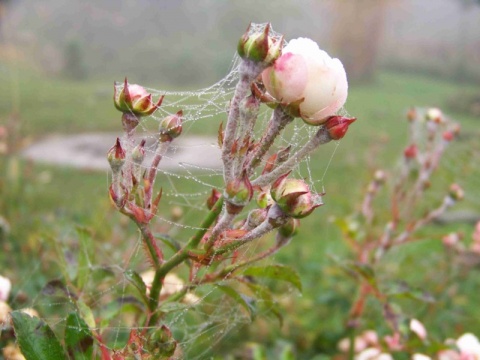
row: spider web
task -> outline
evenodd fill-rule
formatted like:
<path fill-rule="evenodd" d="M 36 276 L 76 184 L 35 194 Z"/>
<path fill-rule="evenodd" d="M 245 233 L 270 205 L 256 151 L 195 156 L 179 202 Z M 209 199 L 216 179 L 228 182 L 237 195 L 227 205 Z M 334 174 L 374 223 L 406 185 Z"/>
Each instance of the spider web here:
<path fill-rule="evenodd" d="M 195 91 L 173 91 L 148 88 L 155 98 L 165 95 L 162 105 L 154 115 L 143 120 L 137 130 L 137 144 L 140 139 L 147 139 L 144 170 L 148 170 L 149 160 L 155 152 L 159 122 L 166 116 L 174 114 L 179 110 L 183 110 L 183 132 L 179 139 L 174 140 L 163 160 L 176 162 L 177 170 L 166 169 L 159 165 L 156 183 L 156 190 L 161 186 L 163 190 L 160 210 L 152 222 L 154 233 L 166 235 L 182 247 L 195 230 L 200 229 L 200 222 L 208 211 L 204 202 L 213 188 L 222 189 L 223 175 L 220 166 L 206 166 L 196 160 L 203 158 L 205 149 L 217 149 L 217 155 L 220 159 L 216 135 L 220 122 L 226 122 L 226 114 L 238 80 L 240 59 L 235 54 L 228 74 L 214 85 Z M 135 307 L 137 301 L 132 295 L 135 291 L 126 275 L 127 270 L 133 269 L 139 273 L 149 270 L 140 235 L 118 234 L 123 244 L 96 243 L 94 254 L 83 247 L 77 233 L 71 231 L 64 234 L 52 245 L 63 259 L 59 267 L 63 269 L 63 278 L 72 280 L 82 273 L 87 273 L 84 287 L 55 298 L 58 289 L 48 289 L 33 299 L 31 306 L 40 310 L 42 316 L 54 329 L 65 329 L 68 311 L 79 307 L 79 301 L 92 309 L 96 321 L 93 330 L 100 334 L 111 349 L 123 349 L 132 329 L 144 330 L 143 324 L 137 324 L 134 313 L 130 308 Z M 202 359 L 213 353 L 226 336 L 243 325 L 253 322 L 249 312 L 218 289 L 218 285 L 206 285 L 192 288 L 190 299 L 177 308 L 168 310 L 161 321 L 172 331 L 181 349 L 174 358 Z M 291 153 L 296 152 L 318 130 L 296 119 L 276 141 L 274 149 L 291 147 Z M 310 169 L 310 163 L 316 155 L 309 156 L 294 169 L 292 176 L 306 179 L 314 191 L 323 192 L 323 182 L 338 144 L 328 150 L 324 152 L 324 170 L 321 179 L 316 178 Z M 172 271 L 179 277 L 170 283 L 166 279 L 164 287 L 187 286 L 204 275 L 205 271 L 195 274 L 190 280 L 186 267 L 180 266 Z M 242 248 L 239 256 L 246 258 L 258 253 L 274 241 L 273 236 L 269 235 Z M 260 137 L 271 115 L 272 110 L 262 105 L 255 132 L 256 139 Z M 297 293 L 291 286 L 284 286 L 279 294 L 274 295 L 273 302 L 278 302 Z M 244 297 L 246 304 L 264 303 L 260 315 L 269 313 L 269 303 L 255 298 L 251 290 L 252 297 Z M 182 143 L 181 139 L 199 134 L 209 134 L 194 145 Z M 193 150 L 195 154 L 191 161 L 176 161 L 178 153 Z M 251 33 L 263 30 L 265 24 L 252 24 Z M 265 287 L 272 284 L 268 281 L 257 280 L 257 284 Z M 271 264 L 275 262 L 274 257 L 269 257 L 262 264 Z M 167 258 L 174 253 L 159 243 L 165 251 Z M 81 265 L 79 252 L 85 255 L 86 263 Z M 280 35 L 272 31 L 270 35 L 279 40 Z M 229 285 L 230 281 L 226 278 L 220 285 Z M 38 271 L 40 263 L 30 275 Z M 49 291 L 55 296 L 45 296 Z M 114 312 L 120 306 L 122 311 Z M 264 167 L 259 165 L 258 172 Z"/>

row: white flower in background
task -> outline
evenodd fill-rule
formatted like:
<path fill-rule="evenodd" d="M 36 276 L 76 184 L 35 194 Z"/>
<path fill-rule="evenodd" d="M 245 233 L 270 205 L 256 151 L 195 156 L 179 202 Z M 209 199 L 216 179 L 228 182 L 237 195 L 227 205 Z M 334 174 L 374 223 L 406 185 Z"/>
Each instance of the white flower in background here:
<path fill-rule="evenodd" d="M 0 301 L 7 301 L 8 298 L 10 293 L 11 287 L 11 283 L 9 279 L 0 275 Z"/>
<path fill-rule="evenodd" d="M 0 330 L 5 327 L 8 327 L 9 317 L 9 313 L 11 312 L 11 308 L 10 307 L 6 302 L 2 301 L 0 301 Z M 1 330 L 0 332 L 1 334 Z"/>
<path fill-rule="evenodd" d="M 417 353 L 412 356 L 412 360 L 431 360 L 431 358 L 430 357 L 423 354 L 421 354 Z"/>
<path fill-rule="evenodd" d="M 183 290 L 184 286 L 184 281 L 174 273 L 168 273 L 165 278 L 160 293 L 160 297 L 164 298 L 172 295 Z M 149 296 L 150 292 L 153 282 L 155 274 L 155 270 L 149 270 L 144 272 L 140 275 L 147 288 L 147 296 Z M 188 304 L 193 304 L 197 303 L 200 299 L 196 295 L 191 293 L 187 293 L 183 299 L 184 302 Z"/>
<path fill-rule="evenodd" d="M 262 74 L 263 82 L 269 94 L 284 105 L 299 102 L 298 113 L 308 124 L 317 125 L 324 123 L 327 117 L 335 114 L 344 104 L 347 98 L 348 90 L 348 84 L 345 70 L 340 60 L 331 58 L 325 51 L 321 50 L 315 42 L 306 38 L 298 38 L 290 41 L 282 51 L 282 55 L 276 60 L 273 66 L 266 69 Z"/>
<path fill-rule="evenodd" d="M 470 333 L 466 333 L 456 340 L 456 344 L 461 354 L 462 358 L 470 360 L 480 360 L 480 343 L 477 337 Z"/>
<path fill-rule="evenodd" d="M 380 349 L 374 348 L 367 348 L 357 355 L 355 356 L 355 360 L 393 360 L 393 358 L 390 354 L 384 353 L 382 353 Z"/>
<path fill-rule="evenodd" d="M 427 337 L 427 332 L 425 327 L 419 320 L 415 319 L 411 319 L 410 324 L 410 330 L 418 336 L 421 340 L 425 340 Z"/>

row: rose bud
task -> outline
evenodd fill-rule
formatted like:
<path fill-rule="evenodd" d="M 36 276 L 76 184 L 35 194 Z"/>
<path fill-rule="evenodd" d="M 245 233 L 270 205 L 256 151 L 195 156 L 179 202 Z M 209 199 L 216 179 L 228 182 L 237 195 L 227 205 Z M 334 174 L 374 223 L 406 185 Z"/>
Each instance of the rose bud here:
<path fill-rule="evenodd" d="M 132 160 L 136 165 L 140 165 L 142 164 L 145 157 L 145 148 L 146 140 L 142 140 L 139 145 L 136 146 L 132 151 Z"/>
<path fill-rule="evenodd" d="M 170 115 L 163 119 L 160 123 L 159 129 L 160 133 L 159 138 L 161 142 L 166 142 L 171 141 L 182 133 L 182 118 L 183 114 L 182 109 L 173 115 Z"/>
<path fill-rule="evenodd" d="M 7 301 L 8 298 L 11 290 L 11 281 L 7 278 L 0 275 L 0 301 Z"/>
<path fill-rule="evenodd" d="M 285 174 L 274 182 L 271 189 L 271 195 L 273 199 L 282 210 L 288 215 L 294 218 L 302 218 L 307 216 L 316 208 L 323 205 L 320 195 L 312 194 L 307 184 L 303 180 L 286 178 L 290 174 Z"/>
<path fill-rule="evenodd" d="M 269 206 L 273 205 L 274 202 L 271 196 L 269 191 L 262 191 L 264 192 L 260 192 L 257 197 L 256 200 L 257 205 L 261 208 L 266 208 Z"/>
<path fill-rule="evenodd" d="M 449 142 L 453 140 L 455 136 L 453 132 L 448 130 L 444 132 L 443 132 L 442 136 L 443 140 L 446 140 L 444 141 Z"/>
<path fill-rule="evenodd" d="M 263 71 L 262 78 L 267 91 L 272 96 L 280 103 L 291 106 L 295 104 L 296 110 L 293 115 L 298 115 L 306 122 L 312 125 L 319 125 L 324 123 L 328 116 L 334 115 L 344 104 L 347 98 L 348 88 L 346 73 L 340 60 L 331 58 L 325 51 L 321 50 L 315 42 L 306 38 L 292 39 L 283 50 L 281 55 L 272 66 Z"/>
<path fill-rule="evenodd" d="M 107 156 L 108 161 L 113 172 L 118 172 L 122 167 L 125 162 L 125 159 L 126 155 L 125 151 L 122 147 L 119 138 L 117 138 L 115 145 L 108 151 Z"/>
<path fill-rule="evenodd" d="M 225 189 L 224 195 L 227 202 L 227 211 L 232 214 L 237 212 L 241 210 L 244 206 L 248 204 L 251 199 L 253 195 L 253 188 L 248 178 L 246 171 L 243 171 L 242 178 L 233 180 L 228 183 Z"/>
<path fill-rule="evenodd" d="M 238 53 L 243 59 L 247 59 L 256 62 L 262 62 L 269 67 L 280 55 L 283 41 L 283 36 L 280 40 L 276 40 L 268 36 L 270 29 L 270 24 L 267 24 L 263 33 L 254 33 L 249 35 L 250 26 L 240 40 L 237 49 Z"/>
<path fill-rule="evenodd" d="M 407 160 L 416 158 L 418 151 L 417 146 L 414 144 L 410 145 L 404 150 L 404 156 Z"/>
<path fill-rule="evenodd" d="M 147 92 L 142 86 L 134 84 L 128 84 L 126 77 L 124 83 L 120 91 L 117 90 L 120 86 L 115 83 L 114 90 L 114 106 L 120 111 L 126 114 L 133 114 L 139 117 L 151 115 L 160 107 L 164 97 L 162 95 L 156 104 L 152 102 L 152 95 Z"/>
<path fill-rule="evenodd" d="M 248 229 L 252 229 L 264 222 L 267 217 L 267 213 L 268 213 L 266 209 L 254 209 L 249 212 L 247 219 L 246 226 Z"/>
<path fill-rule="evenodd" d="M 449 195 L 453 200 L 458 201 L 463 200 L 464 198 L 464 190 L 457 184 L 455 183 L 451 185 L 449 189 Z"/>
<path fill-rule="evenodd" d="M 353 123 L 357 118 L 350 118 L 339 116 L 331 116 L 327 118 L 327 119 L 324 125 L 327 130 L 329 135 L 332 140 L 339 140 L 344 137 L 351 123 Z"/>
<path fill-rule="evenodd" d="M 221 197 L 221 193 L 217 190 L 216 189 L 212 189 L 212 191 L 206 202 L 207 206 L 208 209 L 211 210 L 220 198 Z"/>

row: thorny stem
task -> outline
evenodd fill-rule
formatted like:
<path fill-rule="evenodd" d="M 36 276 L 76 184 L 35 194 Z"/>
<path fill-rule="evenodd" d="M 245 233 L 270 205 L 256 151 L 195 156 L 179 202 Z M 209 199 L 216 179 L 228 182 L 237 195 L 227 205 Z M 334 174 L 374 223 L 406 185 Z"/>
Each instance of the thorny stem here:
<path fill-rule="evenodd" d="M 147 209 L 151 210 L 151 203 L 153 190 L 157 172 L 158 165 L 163 157 L 167 151 L 172 141 L 168 141 L 166 142 L 158 142 L 153 159 L 148 174 L 146 178 L 147 183 L 146 187 L 144 205 Z"/>
<path fill-rule="evenodd" d="M 223 197 L 220 197 L 219 199 L 207 215 L 197 231 L 189 240 L 186 245 L 160 266 L 156 271 L 150 293 L 149 308 L 151 312 L 156 312 L 150 317 L 148 325 L 154 325 L 158 319 L 159 313 L 154 311 L 158 308 L 159 296 L 165 276 L 174 268 L 186 260 L 189 255 L 189 251 L 197 247 L 205 234 L 210 227 L 218 217 L 223 207 Z"/>
<path fill-rule="evenodd" d="M 280 176 L 286 173 L 298 165 L 299 162 L 318 147 L 331 141 L 332 139 L 329 134 L 326 128 L 322 126 L 314 136 L 299 150 L 289 158 L 289 159 L 272 171 L 264 175 L 259 176 L 258 178 L 252 181 L 252 185 L 261 187 L 270 184 Z"/>
<path fill-rule="evenodd" d="M 129 190 L 129 192 L 133 185 L 132 181 L 133 167 L 133 163 L 131 154 L 134 147 L 134 141 L 135 129 L 129 131 L 125 131 L 124 140 L 123 142 L 124 144 L 126 156 L 125 161 L 123 168 L 124 176 L 123 174 L 125 188 Z"/>
<path fill-rule="evenodd" d="M 278 106 L 274 111 L 270 120 L 268 124 L 266 132 L 260 142 L 260 145 L 257 149 L 253 154 L 250 161 L 246 167 L 252 173 L 255 168 L 259 165 L 263 158 L 274 142 L 276 138 L 287 125 L 294 119 L 291 115 L 287 114 L 281 106 Z"/>
<path fill-rule="evenodd" d="M 156 245 L 156 240 L 147 224 L 143 224 L 137 223 L 137 225 L 141 233 L 151 257 L 153 264 L 155 269 L 159 269 L 160 266 L 163 261 L 163 254 L 160 248 Z"/>
<path fill-rule="evenodd" d="M 205 248 L 207 251 L 212 248 L 213 245 L 217 239 L 221 234 L 224 231 L 228 228 L 236 216 L 233 214 L 231 214 L 226 211 L 224 211 L 223 215 L 213 229 L 209 237 L 208 241 L 205 245 Z"/>
<path fill-rule="evenodd" d="M 235 90 L 230 106 L 227 123 L 225 129 L 222 151 L 222 159 L 224 166 L 224 180 L 227 184 L 232 178 L 232 174 L 233 158 L 231 152 L 238 124 L 240 111 L 239 107 L 240 103 L 246 96 L 250 88 L 251 83 L 261 72 L 264 68 L 263 63 L 256 63 L 252 61 L 243 60 L 240 66 L 240 78 Z"/>

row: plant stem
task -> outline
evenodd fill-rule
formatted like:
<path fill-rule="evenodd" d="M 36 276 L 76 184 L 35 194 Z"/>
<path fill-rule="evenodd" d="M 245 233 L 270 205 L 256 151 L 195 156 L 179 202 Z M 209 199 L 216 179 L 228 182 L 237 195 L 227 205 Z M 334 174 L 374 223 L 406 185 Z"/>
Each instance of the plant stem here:
<path fill-rule="evenodd" d="M 299 150 L 294 154 L 286 161 L 275 169 L 269 173 L 260 176 L 252 182 L 251 181 L 252 185 L 261 187 L 270 184 L 280 176 L 286 173 L 298 165 L 300 161 L 313 151 L 319 146 L 327 143 L 332 140 L 326 128 L 322 126 L 314 136 Z"/>
<path fill-rule="evenodd" d="M 157 169 L 158 165 L 163 157 L 167 151 L 172 141 L 168 141 L 166 142 L 159 142 L 156 148 L 155 152 L 147 178 L 147 182 L 144 201 L 144 205 L 146 209 L 151 210 L 152 206 L 151 202 L 154 184 L 157 173 Z"/>
<path fill-rule="evenodd" d="M 197 247 L 205 234 L 210 227 L 218 217 L 223 207 L 223 197 L 220 197 L 219 199 L 207 215 L 200 226 L 200 228 L 189 240 L 186 245 L 165 262 L 158 268 L 156 270 L 150 293 L 149 309 L 152 313 L 158 308 L 159 296 L 164 278 L 172 269 L 180 264 L 188 258 L 189 251 Z M 149 325 L 155 324 L 159 315 L 158 313 L 154 313 L 149 320 Z"/>

